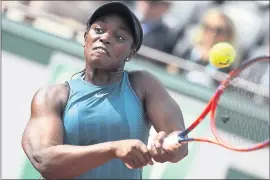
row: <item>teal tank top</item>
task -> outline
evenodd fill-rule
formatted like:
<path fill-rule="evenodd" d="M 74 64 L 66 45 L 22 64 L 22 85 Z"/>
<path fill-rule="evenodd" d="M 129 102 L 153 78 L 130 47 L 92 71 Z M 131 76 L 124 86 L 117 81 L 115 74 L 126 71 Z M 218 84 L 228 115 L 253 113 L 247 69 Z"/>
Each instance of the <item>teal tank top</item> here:
<path fill-rule="evenodd" d="M 68 101 L 63 115 L 64 133 L 64 144 L 83 146 L 112 141 L 128 139 L 138 139 L 147 144 L 150 126 L 145 119 L 143 106 L 131 86 L 129 80 L 127 71 L 123 71 L 123 79 L 119 82 L 111 85 L 99 86 L 94 85 L 87 82 L 80 76 L 70 80 L 67 82 L 70 88 L 70 92 Z M 122 161 L 118 159 L 114 159 L 100 166 L 85 173 L 74 179 L 142 179 L 142 169 L 136 169 L 134 170 L 128 169 Z"/>

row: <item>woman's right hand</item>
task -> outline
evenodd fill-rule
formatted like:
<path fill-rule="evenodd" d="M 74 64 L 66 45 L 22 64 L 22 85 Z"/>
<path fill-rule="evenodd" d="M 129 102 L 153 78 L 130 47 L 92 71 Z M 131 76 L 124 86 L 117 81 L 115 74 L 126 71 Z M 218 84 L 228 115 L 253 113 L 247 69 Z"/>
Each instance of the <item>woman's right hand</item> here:
<path fill-rule="evenodd" d="M 152 157 L 151 156 L 149 151 L 147 147 L 142 141 L 134 139 L 135 140 L 129 139 L 131 140 L 122 140 L 113 142 L 113 149 L 115 157 L 120 159 L 123 163 L 124 162 L 129 169 L 133 169 L 140 168 L 149 164 L 152 165 L 153 165 Z"/>

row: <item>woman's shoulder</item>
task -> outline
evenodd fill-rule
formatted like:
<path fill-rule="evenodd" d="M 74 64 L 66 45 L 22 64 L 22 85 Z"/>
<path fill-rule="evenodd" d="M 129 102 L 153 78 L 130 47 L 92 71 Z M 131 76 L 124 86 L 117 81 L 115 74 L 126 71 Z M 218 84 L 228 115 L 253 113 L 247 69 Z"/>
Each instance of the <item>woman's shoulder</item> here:
<path fill-rule="evenodd" d="M 128 73 L 130 82 L 133 83 L 135 83 L 138 87 L 138 85 L 142 85 L 142 83 L 146 80 L 144 79 L 150 76 L 154 76 L 148 71 L 144 70 L 132 70 L 134 71 L 129 71 Z"/>
<path fill-rule="evenodd" d="M 133 89 L 136 91 L 136 90 L 141 93 L 144 94 L 145 94 L 147 88 L 149 90 L 153 88 L 152 84 L 156 82 L 159 82 L 157 83 L 162 84 L 155 75 L 148 71 L 144 70 L 137 70 L 135 71 L 130 71 L 128 72 L 129 76 L 129 80 L 131 84 Z"/>
<path fill-rule="evenodd" d="M 132 70 L 134 71 L 129 71 L 128 73 L 130 78 L 133 78 L 135 80 L 140 80 L 145 78 L 146 77 L 154 77 L 154 75 L 150 72 L 146 70 Z"/>
<path fill-rule="evenodd" d="M 69 88 L 68 84 L 64 83 L 60 84 L 53 84 L 44 86 L 39 89 L 35 94 L 32 101 L 35 102 L 39 102 L 36 104 L 52 104 L 65 105 L 68 99 L 69 95 Z"/>
<path fill-rule="evenodd" d="M 51 84 L 41 87 L 37 92 L 46 94 L 51 95 L 58 94 L 56 95 L 68 93 L 69 91 L 69 85 L 66 83 L 60 83 L 58 84 Z"/>
<path fill-rule="evenodd" d="M 150 73 L 144 70 L 135 70 L 133 71 L 129 71 L 128 74 L 129 81 L 132 88 L 141 101 L 142 102 L 143 102 L 145 97 L 144 90 L 144 84 L 143 77 L 147 75 L 144 74 Z"/>

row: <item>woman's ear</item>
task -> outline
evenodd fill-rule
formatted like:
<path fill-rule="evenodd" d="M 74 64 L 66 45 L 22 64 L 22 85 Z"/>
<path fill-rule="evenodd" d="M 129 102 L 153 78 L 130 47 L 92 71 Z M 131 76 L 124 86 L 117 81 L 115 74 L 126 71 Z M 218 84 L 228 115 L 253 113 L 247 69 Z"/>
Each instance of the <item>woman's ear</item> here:
<path fill-rule="evenodd" d="M 84 35 L 84 39 L 83 48 L 85 46 L 87 37 L 87 32 L 85 32 Z"/>
<path fill-rule="evenodd" d="M 134 49 L 132 49 L 129 54 L 128 59 L 130 59 L 136 54 L 136 50 Z"/>
<path fill-rule="evenodd" d="M 134 52 L 130 52 L 129 56 L 127 57 L 125 61 L 127 62 L 130 61 L 134 54 Z"/>

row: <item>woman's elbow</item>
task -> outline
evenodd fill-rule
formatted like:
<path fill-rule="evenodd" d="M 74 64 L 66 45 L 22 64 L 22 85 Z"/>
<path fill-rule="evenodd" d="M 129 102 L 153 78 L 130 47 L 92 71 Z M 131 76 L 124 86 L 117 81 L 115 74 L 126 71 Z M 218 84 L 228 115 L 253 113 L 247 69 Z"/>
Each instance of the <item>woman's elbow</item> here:
<path fill-rule="evenodd" d="M 43 177 L 46 179 L 55 179 L 58 174 L 58 173 L 54 165 L 53 166 L 55 160 L 54 156 L 49 152 L 45 149 L 39 148 L 38 149 L 34 148 L 30 140 L 23 136 L 22 140 L 21 141 L 22 148 L 29 160 L 33 166 L 41 175 Z"/>
<path fill-rule="evenodd" d="M 45 157 L 44 153 L 40 151 L 35 151 L 37 152 L 33 152 L 32 155 L 33 162 L 32 163 L 36 170 L 40 173 L 43 178 L 48 179 L 55 179 L 56 177 L 56 173 L 55 168 L 53 168 L 51 163 L 48 163 L 53 160 L 50 160 L 50 157 Z"/>
<path fill-rule="evenodd" d="M 48 165 L 48 160 L 49 159 L 45 160 L 45 157 L 42 156 L 41 153 L 37 152 L 35 153 L 33 153 L 33 161 L 32 163 L 35 168 L 40 174 L 43 178 L 48 179 L 54 179 L 56 178 L 54 170 L 53 169 L 55 168 L 50 167 L 49 163 Z"/>
<path fill-rule="evenodd" d="M 50 170 L 49 166 L 48 165 L 44 159 L 46 158 L 42 156 L 41 152 L 34 151 L 30 149 L 30 147 L 26 144 L 22 142 L 23 151 L 24 150 L 26 155 L 33 166 L 41 175 L 43 177 L 47 179 L 52 179 L 53 175 L 53 174 Z"/>
<path fill-rule="evenodd" d="M 44 156 L 44 152 L 37 152 L 33 154 L 34 164 L 34 165 L 36 169 L 40 174 L 43 178 L 48 179 L 61 179 L 72 178 L 65 170 L 56 166 L 55 165 L 58 160 L 56 160 L 55 156 L 45 155 Z"/>

